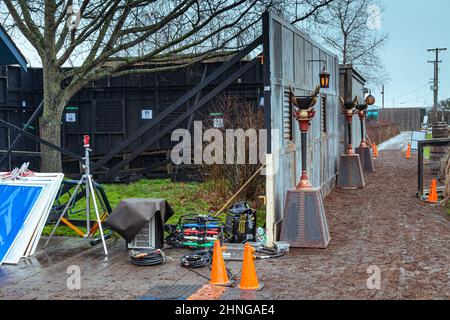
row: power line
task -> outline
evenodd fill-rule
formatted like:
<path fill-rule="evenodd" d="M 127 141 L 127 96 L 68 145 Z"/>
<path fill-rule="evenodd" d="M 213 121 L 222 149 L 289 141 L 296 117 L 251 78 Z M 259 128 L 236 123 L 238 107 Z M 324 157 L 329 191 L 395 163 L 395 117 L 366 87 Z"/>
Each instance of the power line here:
<path fill-rule="evenodd" d="M 400 102 L 404 104 L 412 102 L 418 102 L 420 99 L 429 95 L 428 91 L 427 93 L 424 94 L 424 95 L 417 97 L 414 98 L 406 101 Z"/>
<path fill-rule="evenodd" d="M 415 89 L 407 92 L 407 93 L 394 97 L 393 99 L 397 99 L 402 97 L 407 96 L 411 94 L 415 93 L 425 87 L 429 85 L 428 81 L 427 83 L 426 83 Z"/>

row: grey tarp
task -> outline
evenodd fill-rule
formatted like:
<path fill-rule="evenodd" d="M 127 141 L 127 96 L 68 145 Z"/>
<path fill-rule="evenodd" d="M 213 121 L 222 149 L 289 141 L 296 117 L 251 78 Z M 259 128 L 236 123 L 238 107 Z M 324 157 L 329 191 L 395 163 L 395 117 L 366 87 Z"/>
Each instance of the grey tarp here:
<path fill-rule="evenodd" d="M 150 220 L 156 215 L 157 220 L 157 225 L 159 228 L 158 233 L 162 239 L 163 235 L 163 224 L 174 214 L 172 209 L 165 199 L 127 199 L 121 201 L 117 207 L 112 212 L 106 221 L 108 225 L 128 242 L 132 241 L 138 233 L 145 225 Z"/>

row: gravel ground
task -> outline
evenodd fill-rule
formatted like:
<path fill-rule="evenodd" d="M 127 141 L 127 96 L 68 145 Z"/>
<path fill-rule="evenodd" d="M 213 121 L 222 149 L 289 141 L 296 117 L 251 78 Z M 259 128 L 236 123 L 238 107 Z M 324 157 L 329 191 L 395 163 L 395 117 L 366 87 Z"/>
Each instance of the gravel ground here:
<path fill-rule="evenodd" d="M 441 208 L 421 202 L 415 198 L 417 179 L 417 161 L 415 156 L 409 161 L 405 160 L 401 151 L 383 151 L 375 162 L 377 173 L 366 176 L 367 185 L 366 189 L 350 191 L 335 190 L 324 201 L 332 239 L 327 250 L 310 250 L 292 249 L 289 255 L 282 259 L 258 262 L 257 267 L 261 279 L 274 299 L 450 299 L 450 221 Z M 380 289 L 368 289 L 369 270 L 380 270 Z"/>

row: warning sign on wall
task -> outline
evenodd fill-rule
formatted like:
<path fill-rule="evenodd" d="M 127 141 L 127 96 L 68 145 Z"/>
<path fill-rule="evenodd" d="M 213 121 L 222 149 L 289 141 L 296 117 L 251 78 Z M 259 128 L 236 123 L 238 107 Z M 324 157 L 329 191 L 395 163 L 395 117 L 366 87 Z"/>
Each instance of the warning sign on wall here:
<path fill-rule="evenodd" d="M 71 123 L 76 122 L 76 113 L 66 113 L 65 118 L 65 119 L 67 123 Z"/>

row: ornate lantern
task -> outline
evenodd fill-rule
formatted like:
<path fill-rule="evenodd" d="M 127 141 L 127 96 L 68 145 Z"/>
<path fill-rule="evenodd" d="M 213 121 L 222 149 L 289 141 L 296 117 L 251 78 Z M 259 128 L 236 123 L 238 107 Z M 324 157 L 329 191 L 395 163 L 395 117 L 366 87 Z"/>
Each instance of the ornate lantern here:
<path fill-rule="evenodd" d="M 319 74 L 320 78 L 320 84 L 321 88 L 329 88 L 330 74 L 326 69 L 326 65 L 324 65 L 322 72 Z"/>
<path fill-rule="evenodd" d="M 365 104 L 368 106 L 371 106 L 375 104 L 376 102 L 376 101 L 375 97 L 369 94 L 366 98 L 365 100 Z"/>
<path fill-rule="evenodd" d="M 315 115 L 314 105 L 316 104 L 318 95 L 320 90 L 320 86 L 317 86 L 313 93 L 309 96 L 295 96 L 292 87 L 290 90 L 290 104 L 296 108 L 293 112 L 295 118 L 299 123 L 301 134 L 302 167 L 302 175 L 299 183 L 296 188 L 299 190 L 313 187 L 309 180 L 307 172 L 307 133 L 310 127 L 311 121 Z"/>
<path fill-rule="evenodd" d="M 360 148 L 365 147 L 367 147 L 365 137 L 365 121 L 368 105 L 366 104 L 358 104 L 356 107 L 360 120 L 361 132 L 361 141 Z"/>
<path fill-rule="evenodd" d="M 358 102 L 358 97 L 355 97 L 354 101 L 352 102 L 345 102 L 343 98 L 342 97 L 340 98 L 341 102 L 341 111 L 345 117 L 347 122 L 348 134 L 348 141 L 346 153 L 348 155 L 353 155 L 354 153 L 352 143 L 352 128 L 353 116 L 358 112 L 355 109 L 359 103 Z"/>

